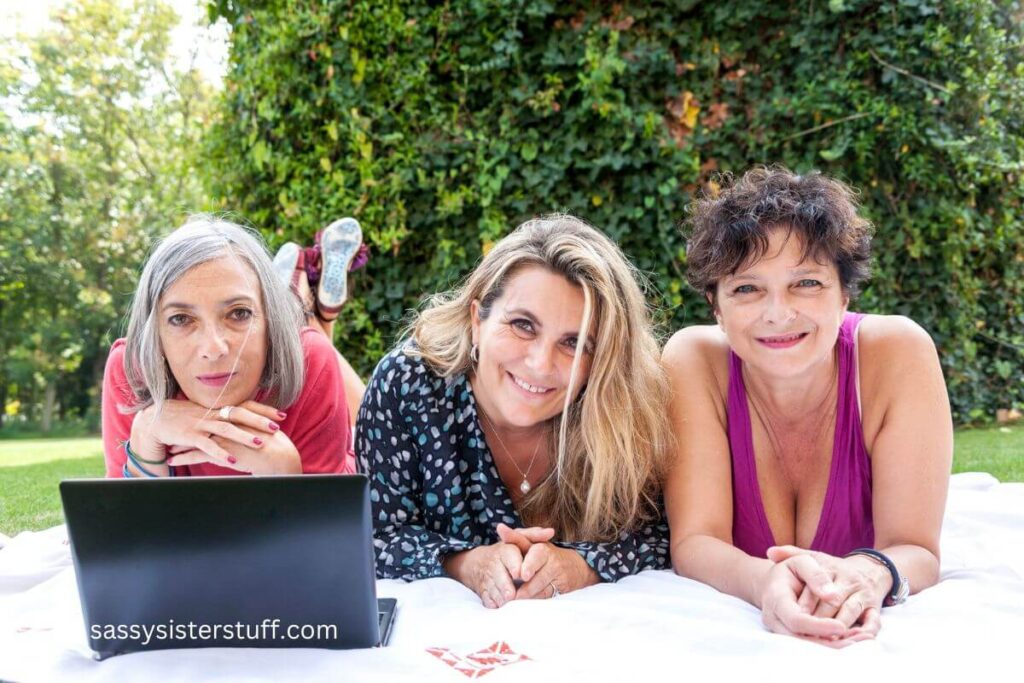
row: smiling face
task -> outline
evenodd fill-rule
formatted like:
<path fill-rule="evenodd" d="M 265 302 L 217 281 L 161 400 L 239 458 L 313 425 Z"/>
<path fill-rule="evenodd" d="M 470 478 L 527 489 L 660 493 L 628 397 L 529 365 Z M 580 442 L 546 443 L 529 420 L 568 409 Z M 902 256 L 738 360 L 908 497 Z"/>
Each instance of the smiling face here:
<path fill-rule="evenodd" d="M 211 408 L 240 404 L 255 394 L 267 360 L 267 331 L 257 278 L 254 272 L 239 259 L 226 256 L 194 266 L 163 293 L 157 308 L 160 342 L 172 374 L 188 399 L 200 405 Z"/>
<path fill-rule="evenodd" d="M 481 319 L 480 302 L 474 301 L 472 307 L 473 342 L 479 347 L 479 360 L 474 370 L 472 384 L 476 400 L 491 421 L 501 428 L 528 428 L 548 420 L 562 412 L 570 383 L 571 371 L 584 313 L 584 295 L 581 288 L 571 283 L 564 277 L 540 266 L 526 266 L 510 276 L 500 297 L 495 300 L 486 319 Z M 578 375 L 573 390 L 574 397 L 587 381 L 593 354 L 592 338 L 582 350 Z"/>
<path fill-rule="evenodd" d="M 802 239 L 784 228 L 776 228 L 769 234 L 769 245 L 764 257 L 718 282 L 716 293 L 716 314 L 733 350 L 747 364 L 766 374 L 779 377 L 797 377 L 828 357 L 832 352 L 848 304 L 835 263 L 819 263 L 810 257 L 804 260 Z"/>

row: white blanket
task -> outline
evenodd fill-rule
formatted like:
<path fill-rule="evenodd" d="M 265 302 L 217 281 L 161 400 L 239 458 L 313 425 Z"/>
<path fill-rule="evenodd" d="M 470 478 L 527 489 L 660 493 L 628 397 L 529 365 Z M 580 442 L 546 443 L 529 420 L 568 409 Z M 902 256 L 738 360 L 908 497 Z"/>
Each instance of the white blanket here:
<path fill-rule="evenodd" d="M 518 680 L 543 681 L 739 680 L 889 680 L 906 677 L 911 683 L 924 683 L 925 678 L 1024 681 L 1024 484 L 1000 484 L 988 474 L 954 475 L 942 536 L 942 582 L 912 598 L 904 605 L 884 610 L 879 638 L 838 650 L 766 632 L 755 608 L 703 585 L 665 572 L 646 572 L 613 585 L 600 585 L 550 600 L 513 602 L 498 610 L 486 610 L 469 590 L 449 579 L 378 582 L 378 595 L 397 597 L 400 607 L 390 647 L 352 651 L 301 649 L 193 649 L 138 653 L 96 662 L 90 657 L 64 527 L 17 535 L 0 552 L 0 679 L 24 681 L 79 680 L 196 681 L 200 680 L 461 681 L 483 676 L 488 683 Z M 473 659 L 466 656 L 488 648 L 499 652 Z"/>

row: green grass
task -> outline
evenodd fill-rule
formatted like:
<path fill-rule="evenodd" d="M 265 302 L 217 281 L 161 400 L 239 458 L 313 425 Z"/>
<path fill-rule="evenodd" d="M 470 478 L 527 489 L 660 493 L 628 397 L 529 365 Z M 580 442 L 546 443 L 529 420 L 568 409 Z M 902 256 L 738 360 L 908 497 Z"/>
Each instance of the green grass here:
<path fill-rule="evenodd" d="M 98 437 L 68 439 L 27 439 L 0 440 L 0 532 L 11 536 L 19 531 L 44 529 L 64 522 L 56 483 L 65 478 L 102 477 L 104 470 L 101 441 Z M 1001 481 L 1024 481 L 1024 424 L 1011 427 L 993 427 L 981 429 L 963 429 L 956 432 L 953 472 L 979 471 L 991 473 Z"/>
<path fill-rule="evenodd" d="M 953 472 L 989 472 L 1002 482 L 1024 482 L 1024 425 L 1018 424 L 1012 427 L 991 427 L 980 429 L 960 429 L 954 435 L 954 455 Z"/>
<path fill-rule="evenodd" d="M 11 535 L 23 530 L 39 530 L 63 523 L 63 515 L 57 485 L 60 480 L 67 478 L 102 477 L 104 473 L 102 442 L 98 437 L 67 439 L 17 439 L 0 441 L 0 533 Z"/>

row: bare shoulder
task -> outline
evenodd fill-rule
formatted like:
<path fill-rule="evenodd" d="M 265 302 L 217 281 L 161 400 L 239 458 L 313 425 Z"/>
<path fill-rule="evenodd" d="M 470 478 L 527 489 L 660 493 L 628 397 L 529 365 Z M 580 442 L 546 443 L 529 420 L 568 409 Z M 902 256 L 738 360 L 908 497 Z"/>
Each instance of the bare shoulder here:
<path fill-rule="evenodd" d="M 664 366 L 674 382 L 684 378 L 688 383 L 699 382 L 707 382 L 719 389 L 727 385 L 728 373 L 729 344 L 725 335 L 719 327 L 714 325 L 697 325 L 681 329 L 674 334 L 666 344 L 663 353 Z"/>
<path fill-rule="evenodd" d="M 876 433 L 887 420 L 892 410 L 905 411 L 927 406 L 930 413 L 934 415 L 947 400 L 943 375 L 935 344 L 925 329 L 907 317 L 895 315 L 869 315 L 862 321 L 858 331 L 858 356 L 865 436 Z"/>
<path fill-rule="evenodd" d="M 876 541 L 883 547 L 893 542 L 922 546 L 937 554 L 943 507 L 953 451 L 953 426 L 948 395 L 936 347 L 927 331 L 913 321 L 903 316 L 872 316 L 862 320 L 859 336 L 861 369 L 862 428 L 865 445 L 871 458 Z"/>
<path fill-rule="evenodd" d="M 867 315 L 861 322 L 858 329 L 859 356 L 862 362 L 864 371 L 886 367 L 893 368 L 892 363 L 918 359 L 931 359 L 936 353 L 935 344 L 928 332 L 920 325 L 908 317 L 900 315 Z"/>
<path fill-rule="evenodd" d="M 693 364 L 713 364 L 719 359 L 723 357 L 727 358 L 729 346 L 725 335 L 717 325 L 696 325 L 683 328 L 674 333 L 665 346 L 663 352 L 663 359 L 670 368 L 682 364 L 689 366 Z"/>

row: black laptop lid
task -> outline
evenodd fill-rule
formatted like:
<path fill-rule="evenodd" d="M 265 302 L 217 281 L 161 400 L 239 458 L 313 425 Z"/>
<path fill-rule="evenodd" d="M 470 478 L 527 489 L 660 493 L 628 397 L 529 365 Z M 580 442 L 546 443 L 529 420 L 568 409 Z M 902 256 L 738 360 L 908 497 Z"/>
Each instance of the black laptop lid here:
<path fill-rule="evenodd" d="M 114 480 L 67 480 L 60 487 L 90 645 L 101 657 L 130 651 L 190 647 L 303 647 L 336 648 L 370 647 L 378 644 L 378 618 L 373 560 L 368 481 L 363 475 L 303 475 L 276 477 L 214 477 Z"/>

